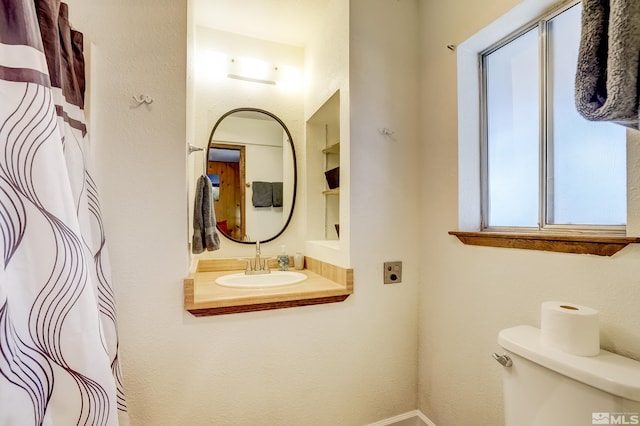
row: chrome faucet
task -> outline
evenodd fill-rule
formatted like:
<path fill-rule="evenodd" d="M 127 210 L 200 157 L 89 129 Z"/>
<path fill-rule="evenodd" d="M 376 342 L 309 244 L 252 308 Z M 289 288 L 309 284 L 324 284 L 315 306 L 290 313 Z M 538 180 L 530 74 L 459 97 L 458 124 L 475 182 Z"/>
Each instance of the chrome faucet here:
<path fill-rule="evenodd" d="M 247 267 L 245 271 L 245 275 L 265 274 L 269 274 L 271 272 L 268 266 L 266 258 L 265 260 L 261 260 L 261 255 L 260 244 L 259 239 L 256 243 L 256 253 L 254 261 L 252 266 L 251 260 L 247 260 Z"/>

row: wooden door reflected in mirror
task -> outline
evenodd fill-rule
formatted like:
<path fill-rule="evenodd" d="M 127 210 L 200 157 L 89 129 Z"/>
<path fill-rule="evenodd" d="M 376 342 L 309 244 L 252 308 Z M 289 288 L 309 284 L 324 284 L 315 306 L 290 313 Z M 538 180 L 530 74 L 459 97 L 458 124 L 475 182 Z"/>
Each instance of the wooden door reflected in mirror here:
<path fill-rule="evenodd" d="M 213 185 L 214 191 L 214 204 L 217 226 L 222 233 L 231 238 L 241 240 L 246 235 L 245 204 L 245 147 L 240 145 L 230 145 L 210 144 L 209 149 L 207 167 L 207 173 Z"/>

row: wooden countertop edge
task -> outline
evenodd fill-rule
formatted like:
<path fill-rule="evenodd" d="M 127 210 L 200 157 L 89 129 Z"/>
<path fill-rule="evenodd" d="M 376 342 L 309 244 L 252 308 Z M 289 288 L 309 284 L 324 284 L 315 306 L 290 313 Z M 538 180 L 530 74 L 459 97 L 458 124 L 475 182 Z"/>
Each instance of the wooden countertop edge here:
<path fill-rule="evenodd" d="M 203 316 L 211 316 L 227 314 L 248 312 L 266 310 L 279 309 L 303 306 L 341 302 L 349 296 L 347 295 L 318 298 L 302 298 L 294 300 L 275 302 L 249 304 L 233 306 L 225 306 L 211 307 L 195 306 L 190 308 L 186 308 L 191 314 L 198 317 Z"/>

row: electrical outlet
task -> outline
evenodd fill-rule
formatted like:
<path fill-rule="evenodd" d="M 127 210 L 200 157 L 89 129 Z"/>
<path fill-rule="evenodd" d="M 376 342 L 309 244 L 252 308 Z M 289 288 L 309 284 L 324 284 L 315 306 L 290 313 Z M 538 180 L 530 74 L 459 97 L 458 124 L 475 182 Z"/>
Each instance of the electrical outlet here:
<path fill-rule="evenodd" d="M 402 280 L 402 261 L 391 261 L 389 262 L 384 262 L 384 284 L 391 284 L 400 283 Z"/>

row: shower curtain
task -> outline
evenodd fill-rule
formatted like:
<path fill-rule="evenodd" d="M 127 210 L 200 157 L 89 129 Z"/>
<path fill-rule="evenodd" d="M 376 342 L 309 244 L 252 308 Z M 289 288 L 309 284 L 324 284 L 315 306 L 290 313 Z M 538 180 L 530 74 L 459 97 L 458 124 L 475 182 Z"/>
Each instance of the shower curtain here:
<path fill-rule="evenodd" d="M 0 181 L 0 418 L 0 425 L 115 425 L 128 423 L 119 362 L 115 310 L 108 257 L 95 184 L 87 168 L 89 145 L 83 110 L 84 96 L 84 63 L 82 49 L 82 34 L 71 29 L 67 17 L 67 6 L 58 0 L 0 0 Z"/>

